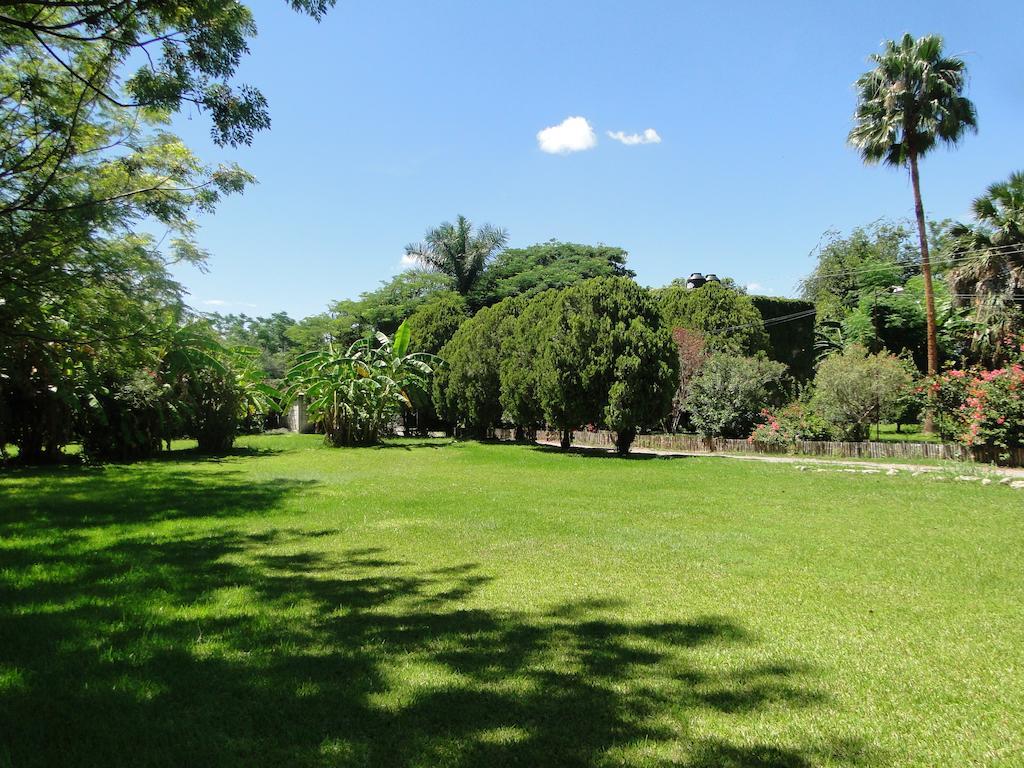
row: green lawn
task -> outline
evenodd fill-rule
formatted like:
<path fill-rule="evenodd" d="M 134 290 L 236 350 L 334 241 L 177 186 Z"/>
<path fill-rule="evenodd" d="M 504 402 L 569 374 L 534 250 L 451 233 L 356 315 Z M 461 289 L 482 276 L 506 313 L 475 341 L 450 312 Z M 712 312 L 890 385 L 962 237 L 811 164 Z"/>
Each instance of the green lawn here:
<path fill-rule="evenodd" d="M 918 442 L 937 443 L 942 441 L 938 435 L 925 433 L 920 425 L 903 425 L 901 429 L 897 432 L 897 424 L 884 423 L 870 426 L 869 435 L 869 440 L 879 440 L 883 442 Z"/>
<path fill-rule="evenodd" d="M 707 458 L 606 458 L 521 446 L 409 441 L 378 449 L 331 450 L 311 435 L 244 439 L 234 455 L 217 461 L 179 452 L 166 459 L 130 466 L 9 470 L 0 476 L 0 766 L 758 766 L 1023 765 L 1024 755 L 1024 493 L 1003 487 L 898 476 L 798 472 L 793 466 Z"/>

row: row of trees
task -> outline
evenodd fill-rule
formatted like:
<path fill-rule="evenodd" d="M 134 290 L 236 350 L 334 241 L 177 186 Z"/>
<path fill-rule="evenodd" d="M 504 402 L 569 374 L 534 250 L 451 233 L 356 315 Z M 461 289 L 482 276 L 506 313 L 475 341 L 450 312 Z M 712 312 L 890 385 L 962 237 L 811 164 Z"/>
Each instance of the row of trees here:
<path fill-rule="evenodd" d="M 590 278 L 562 291 L 548 290 L 530 299 L 510 298 L 484 309 L 462 324 L 439 354 L 446 364 L 438 373 L 434 385 L 435 405 L 444 419 L 463 423 L 470 432 L 481 437 L 502 420 L 514 424 L 522 436 L 546 424 L 561 430 L 563 447 L 568 447 L 572 431 L 586 424 L 601 425 L 616 432 L 618 451 L 626 453 L 639 430 L 659 424 L 669 410 L 676 386 L 677 362 L 671 336 L 653 296 L 629 278 Z"/>

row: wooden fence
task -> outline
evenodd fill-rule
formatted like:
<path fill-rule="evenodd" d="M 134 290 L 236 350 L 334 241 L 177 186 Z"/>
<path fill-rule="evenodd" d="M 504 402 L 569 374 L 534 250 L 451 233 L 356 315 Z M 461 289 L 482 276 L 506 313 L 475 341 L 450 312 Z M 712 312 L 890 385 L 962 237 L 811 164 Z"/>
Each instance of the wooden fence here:
<path fill-rule="evenodd" d="M 676 434 L 647 434 L 637 436 L 633 445 L 637 448 L 684 453 L 789 454 L 838 458 L 907 459 L 940 459 L 992 463 L 998 460 L 997 452 L 988 449 L 970 449 L 954 443 L 798 441 L 794 446 L 767 445 L 742 439 L 706 438 L 694 435 Z M 614 448 L 614 433 L 605 431 L 575 431 L 571 442 L 575 446 Z M 1013 466 L 1024 466 L 1024 447 L 1011 452 L 1010 460 L 997 462 Z M 559 443 L 560 435 L 557 431 L 538 430 L 537 441 Z M 513 430 L 497 429 L 494 436 L 500 440 L 513 440 Z"/>

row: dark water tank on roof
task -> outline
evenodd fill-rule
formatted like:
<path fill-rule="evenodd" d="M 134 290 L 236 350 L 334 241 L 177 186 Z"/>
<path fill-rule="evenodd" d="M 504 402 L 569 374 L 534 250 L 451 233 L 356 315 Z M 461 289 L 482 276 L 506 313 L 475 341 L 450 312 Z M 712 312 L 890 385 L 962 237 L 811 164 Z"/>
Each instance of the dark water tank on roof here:
<path fill-rule="evenodd" d="M 705 277 L 700 273 L 692 273 L 687 280 L 686 285 L 687 289 L 693 289 L 701 287 L 706 281 Z"/>
<path fill-rule="evenodd" d="M 713 282 L 720 283 L 720 281 L 716 274 L 710 272 L 705 278 L 706 282 Z"/>

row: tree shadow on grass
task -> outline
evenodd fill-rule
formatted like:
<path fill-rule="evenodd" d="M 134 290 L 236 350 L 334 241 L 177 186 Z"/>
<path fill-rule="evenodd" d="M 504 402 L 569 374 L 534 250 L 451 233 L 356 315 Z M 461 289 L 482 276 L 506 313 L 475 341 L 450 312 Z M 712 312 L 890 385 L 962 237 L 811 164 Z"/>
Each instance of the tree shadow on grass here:
<path fill-rule="evenodd" d="M 429 438 L 425 439 L 403 438 L 391 438 L 370 447 L 379 450 L 389 450 L 398 449 L 410 451 L 416 449 L 426 448 L 439 449 L 450 447 L 458 441 L 453 438 Z"/>
<path fill-rule="evenodd" d="M 196 447 L 186 448 L 178 448 L 167 451 L 162 451 L 146 461 L 161 462 L 192 462 L 223 463 L 244 458 L 251 458 L 275 455 L 283 453 L 283 449 L 263 446 L 236 445 L 227 451 L 215 452 L 205 452 Z"/>
<path fill-rule="evenodd" d="M 597 459 L 613 459 L 621 461 L 675 461 L 693 459 L 699 457 L 690 455 L 672 455 L 648 453 L 631 452 L 625 455 L 618 454 L 613 448 L 602 446 L 574 446 L 565 451 L 558 446 L 541 443 L 533 443 L 530 447 L 536 451 L 549 454 L 581 456 Z"/>
<path fill-rule="evenodd" d="M 95 526 L 147 524 L 168 520 L 240 517 L 251 515 L 254 511 L 273 510 L 284 497 L 315 485 L 315 481 L 281 480 L 254 482 L 250 476 L 236 470 L 220 470 L 210 473 L 174 472 L 159 464 L 147 462 L 129 467 L 38 468 L 12 472 L 0 481 L 2 492 L 8 496 L 8 503 L 0 504 L 0 536 L 33 531 L 66 533 L 71 530 Z"/>
<path fill-rule="evenodd" d="M 158 536 L 133 529 L 99 543 L 76 533 L 62 534 L 63 518 L 56 517 L 29 542 L 0 548 L 0 766 L 322 765 L 327 766 L 593 766 L 606 764 L 758 767 L 880 764 L 860 743 L 811 741 L 800 747 L 734 741 L 691 733 L 691 720 L 705 712 L 736 719 L 753 712 L 784 717 L 799 709 L 827 706 L 828 700 L 814 685 L 814 671 L 796 663 L 708 664 L 708 657 L 745 659 L 760 640 L 727 616 L 703 616 L 684 621 L 625 621 L 617 602 L 572 602 L 534 613 L 478 607 L 477 596 L 493 579 L 472 562 L 440 567 L 405 561 L 382 547 L 330 550 L 341 532 L 201 530 Z M 250 513 L 296 489 L 257 489 L 243 504 Z M 190 488 L 163 487 L 166 508 Z"/>

